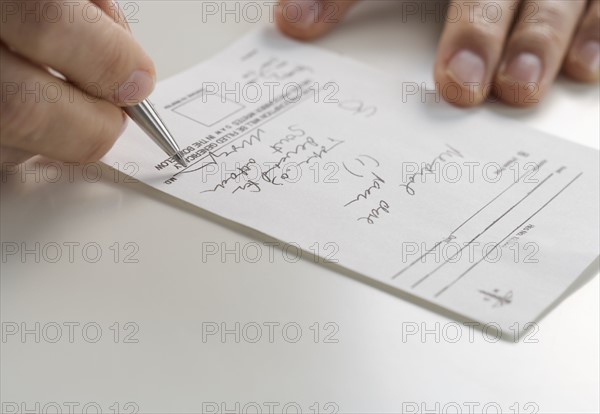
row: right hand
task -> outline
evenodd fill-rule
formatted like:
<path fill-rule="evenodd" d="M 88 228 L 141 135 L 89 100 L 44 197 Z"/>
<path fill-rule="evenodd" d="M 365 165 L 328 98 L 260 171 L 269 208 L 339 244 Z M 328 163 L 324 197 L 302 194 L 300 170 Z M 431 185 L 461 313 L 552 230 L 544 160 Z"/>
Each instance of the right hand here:
<path fill-rule="evenodd" d="M 37 154 L 61 161 L 76 162 L 91 162 L 99 160 L 112 146 L 126 125 L 126 116 L 120 107 L 137 104 L 150 94 L 155 85 L 155 69 L 152 61 L 133 38 L 117 5 L 111 0 L 84 0 L 75 2 L 38 0 L 0 0 L 0 159 L 1 163 L 19 163 Z M 49 69 L 59 72 L 66 80 L 53 75 Z"/>

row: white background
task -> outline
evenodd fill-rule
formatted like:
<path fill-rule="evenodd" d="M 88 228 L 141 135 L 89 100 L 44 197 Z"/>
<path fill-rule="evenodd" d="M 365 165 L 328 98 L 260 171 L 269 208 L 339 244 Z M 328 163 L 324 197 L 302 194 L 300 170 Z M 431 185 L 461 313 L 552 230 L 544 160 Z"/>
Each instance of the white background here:
<path fill-rule="evenodd" d="M 445 316 L 305 259 L 291 263 L 277 248 L 271 261 L 265 238 L 141 185 L 127 183 L 104 168 L 100 181 L 92 182 L 97 170 L 76 168 L 57 183 L 50 183 L 39 169 L 25 178 L 21 173 L 1 186 L 2 242 L 63 246 L 63 258 L 56 263 L 36 262 L 31 254 L 23 264 L 2 263 L 1 306 L 3 329 L 13 322 L 33 329 L 40 322 L 39 344 L 34 334 L 9 336 L 1 344 L 1 399 L 4 404 L 26 402 L 29 409 L 55 402 L 67 413 L 69 402 L 98 406 L 106 412 L 128 412 L 122 405 L 131 401 L 144 413 L 208 411 L 212 404 L 241 412 L 254 403 L 269 413 L 269 406 L 325 412 L 397 412 L 408 409 L 469 412 L 469 406 L 515 412 L 599 412 L 599 292 L 597 259 L 562 304 L 549 312 L 520 344 L 489 337 Z M 401 1 L 369 1 L 357 7 L 341 27 L 316 44 L 380 68 L 402 80 L 431 83 L 432 66 L 441 24 L 435 17 L 403 16 Z M 266 7 L 261 23 L 244 22 L 243 2 L 237 4 L 241 13 L 207 16 L 200 1 L 147 1 L 129 9 L 134 33 L 156 63 L 160 78 L 165 78 L 206 59 L 248 31 L 270 22 Z M 561 77 L 544 102 L 536 108 L 523 111 L 490 104 L 478 111 L 492 111 L 567 139 L 598 148 L 599 124 L 599 86 L 582 86 Z M 201 245 L 208 241 L 233 250 L 261 244 L 263 256 L 257 263 L 216 255 L 203 262 Z M 233 334 L 203 338 L 203 324 L 224 322 L 230 330 L 238 322 L 242 330 L 238 344 Z M 80 249 L 91 241 L 101 247 L 102 259 L 90 264 Z M 301 339 L 293 344 L 294 330 L 283 336 L 281 327 L 288 322 L 303 329 Z M 134 256 L 138 263 L 123 263 L 127 241 L 140 248 Z M 83 335 L 82 326 L 89 322 L 101 327 L 103 336 L 93 344 L 94 329 Z M 254 337 L 253 323 L 263 327 L 263 337 L 253 344 L 243 334 Z M 123 334 L 138 326 L 137 343 L 124 343 Z M 70 264 L 64 242 L 80 243 Z M 54 323 L 62 326 L 62 339 L 50 344 Z M 271 344 L 265 323 L 280 322 Z M 71 344 L 65 322 L 77 323 Z M 335 343 L 326 343 L 324 335 L 336 328 Z M 119 242 L 119 263 L 114 264 L 114 242 Z M 114 322 L 120 322 L 117 344 L 114 340 Z M 314 323 L 318 321 L 320 336 L 315 344 Z M 419 334 L 406 336 L 407 327 L 419 329 Z M 461 338 L 454 342 L 458 327 Z M 227 2 L 232 10 L 237 2 Z"/>

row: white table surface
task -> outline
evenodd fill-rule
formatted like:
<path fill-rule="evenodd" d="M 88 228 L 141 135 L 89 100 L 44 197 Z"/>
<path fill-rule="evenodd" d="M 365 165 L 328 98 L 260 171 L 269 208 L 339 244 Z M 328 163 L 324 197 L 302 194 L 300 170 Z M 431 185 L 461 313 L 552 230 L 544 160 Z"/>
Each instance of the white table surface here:
<path fill-rule="evenodd" d="M 4 331 L 14 326 L 31 328 L 40 323 L 39 344 L 34 334 L 5 336 L 1 344 L 1 399 L 6 412 L 15 407 L 52 412 L 52 402 L 66 412 L 76 403 L 74 412 L 101 407 L 104 412 L 135 412 L 151 413 L 216 411 L 255 412 L 256 405 L 265 413 L 300 407 L 305 412 L 421 412 L 433 410 L 450 412 L 501 408 L 505 412 L 599 412 L 599 284 L 597 259 L 567 298 L 538 322 L 537 330 L 524 342 L 495 341 L 460 324 L 462 337 L 452 344 L 457 321 L 304 258 L 291 264 L 277 248 L 271 261 L 266 246 L 258 263 L 215 256 L 203 262 L 200 245 L 209 241 L 231 248 L 266 242 L 261 236 L 141 185 L 124 183 L 105 170 L 99 182 L 84 178 L 81 168 L 74 168 L 72 176 L 55 183 L 19 174 L 1 185 L 1 242 L 47 246 L 77 242 L 71 264 L 65 246 L 57 264 L 33 257 L 1 264 L 1 317 Z M 402 18 L 400 1 L 370 1 L 356 8 L 343 26 L 316 44 L 371 64 L 405 80 L 431 83 L 431 69 L 441 25 L 432 19 Z M 140 1 L 132 27 L 138 39 L 154 59 L 161 79 L 203 61 L 257 25 L 268 24 L 267 13 L 260 23 L 235 22 L 235 15 L 202 17 L 202 1 Z M 480 111 L 492 111 L 579 143 L 598 148 L 599 126 L 599 89 L 560 79 L 543 104 L 527 112 L 490 104 Z M 232 329 L 239 322 L 242 335 L 238 344 L 231 333 L 223 341 L 216 335 L 203 338 L 203 328 L 224 322 Z M 116 241 L 122 254 L 128 241 L 137 245 L 136 263 L 115 263 L 112 247 Z M 96 263 L 88 263 L 80 248 L 87 243 L 98 243 L 104 256 Z M 439 332 L 437 341 L 434 334 L 403 336 L 408 326 Z M 282 334 L 282 325 L 302 328 L 302 338 L 293 344 L 294 329 Z M 255 323 L 263 327 L 263 337 L 256 343 L 250 343 Z M 51 344 L 55 323 L 63 327 L 61 340 Z M 271 344 L 266 324 L 278 321 Z M 135 343 L 126 343 L 124 335 L 136 328 Z M 72 344 L 65 323 L 75 322 Z M 323 336 L 335 328 L 334 343 L 326 342 Z M 102 329 L 102 338 L 92 342 L 97 325 Z M 314 322 L 319 323 L 320 338 L 314 341 Z M 114 341 L 115 321 L 121 335 Z M 84 336 L 82 326 L 91 326 Z"/>

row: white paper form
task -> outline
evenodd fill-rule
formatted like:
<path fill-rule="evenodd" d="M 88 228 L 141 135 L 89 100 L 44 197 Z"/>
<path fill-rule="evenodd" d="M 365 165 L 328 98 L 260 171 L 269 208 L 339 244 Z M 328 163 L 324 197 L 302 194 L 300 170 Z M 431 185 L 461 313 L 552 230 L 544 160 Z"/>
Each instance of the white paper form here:
<path fill-rule="evenodd" d="M 520 124 L 434 102 L 440 98 L 343 57 L 285 38 L 270 28 L 251 33 L 209 61 L 160 83 L 151 99 L 183 149 L 190 166 L 185 169 L 163 155 L 133 123 L 103 161 L 156 188 L 226 218 L 255 229 L 369 277 L 483 323 L 493 323 L 504 329 L 534 321 L 599 255 L 599 152 L 530 129 Z"/>

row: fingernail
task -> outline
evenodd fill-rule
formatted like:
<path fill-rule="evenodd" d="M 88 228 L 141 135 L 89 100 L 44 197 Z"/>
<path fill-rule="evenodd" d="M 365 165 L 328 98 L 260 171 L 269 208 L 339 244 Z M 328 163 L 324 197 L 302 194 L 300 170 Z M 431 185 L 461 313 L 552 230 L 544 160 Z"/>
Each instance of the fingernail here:
<path fill-rule="evenodd" d="M 468 84 L 479 84 L 480 87 L 483 82 L 485 75 L 485 62 L 479 55 L 469 50 L 464 49 L 456 53 L 450 61 L 447 67 L 447 73 L 454 81 L 465 86 Z"/>
<path fill-rule="evenodd" d="M 138 70 L 133 72 L 127 81 L 123 84 L 121 86 L 118 91 L 117 101 L 126 105 L 138 103 L 147 97 L 153 90 L 155 82 L 154 77 L 147 72 L 142 70 Z"/>
<path fill-rule="evenodd" d="M 542 65 L 541 61 L 537 55 L 528 52 L 524 52 L 519 54 L 510 61 L 505 70 L 505 75 L 509 77 L 513 80 L 520 83 L 525 83 L 538 82 L 541 76 L 542 70 Z"/>
<path fill-rule="evenodd" d="M 594 73 L 598 73 L 600 70 L 600 42 L 594 40 L 590 40 L 583 45 L 579 51 L 579 57 L 582 62 L 590 72 Z"/>
<path fill-rule="evenodd" d="M 284 13 L 287 13 L 292 22 L 301 27 L 307 28 L 318 22 L 320 10 L 320 0 L 294 0 L 288 3 L 291 4 L 296 4 L 297 8 L 292 6 L 286 11 L 284 6 Z"/>

